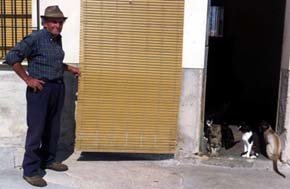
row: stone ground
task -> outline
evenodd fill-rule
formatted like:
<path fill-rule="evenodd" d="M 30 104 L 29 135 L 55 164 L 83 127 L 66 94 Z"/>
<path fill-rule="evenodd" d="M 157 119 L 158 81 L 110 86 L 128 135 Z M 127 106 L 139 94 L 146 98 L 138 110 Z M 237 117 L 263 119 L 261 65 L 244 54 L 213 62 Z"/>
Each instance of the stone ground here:
<path fill-rule="evenodd" d="M 248 160 L 240 158 L 223 157 L 217 158 L 207 158 L 206 156 L 179 160 L 172 159 L 173 156 L 124 154 L 96 153 L 83 153 L 75 152 L 65 163 L 70 166 L 67 172 L 60 173 L 48 170 L 44 178 L 48 183 L 47 189 L 210 189 L 236 189 L 250 189 L 260 188 L 267 189 L 274 188 L 285 189 L 290 187 L 290 167 L 285 165 L 280 165 L 280 170 L 287 176 L 286 180 L 272 171 L 270 161 L 262 159 L 252 160 Z M 7 168 L 7 166 L 4 170 L 0 168 L 0 189 L 24 189 L 35 188 L 26 183 L 22 178 L 22 170 L 18 167 Z"/>
<path fill-rule="evenodd" d="M 261 155 L 258 159 L 246 159 L 239 156 L 242 149 L 242 143 L 237 143 L 232 149 L 225 151 L 223 149 L 221 157 L 210 158 L 207 156 L 195 156 L 192 158 L 177 160 L 171 155 L 133 154 L 109 153 L 87 153 L 75 152 L 64 162 L 70 167 L 67 172 L 61 173 L 48 170 L 44 178 L 48 183 L 47 189 L 244 189 L 261 189 L 272 189 L 274 188 L 285 189 L 290 187 L 290 165 L 279 165 L 280 170 L 286 175 L 286 180 L 272 171 L 272 162 Z M 24 152 L 23 147 L 24 135 L 17 137 L 0 137 L 0 189 L 25 189 L 36 188 L 26 183 L 22 178 L 22 171 L 20 167 Z"/>

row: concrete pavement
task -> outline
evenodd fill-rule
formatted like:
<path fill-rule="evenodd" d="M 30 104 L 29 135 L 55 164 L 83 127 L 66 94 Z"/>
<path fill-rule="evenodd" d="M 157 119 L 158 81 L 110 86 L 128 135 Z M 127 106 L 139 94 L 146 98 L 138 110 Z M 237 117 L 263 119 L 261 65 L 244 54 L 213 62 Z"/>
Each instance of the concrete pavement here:
<path fill-rule="evenodd" d="M 244 189 L 253 189 L 258 188 L 269 189 L 277 188 L 281 189 L 290 187 L 290 170 L 288 166 L 279 166 L 280 170 L 288 177 L 284 179 L 272 171 L 270 161 L 265 159 L 249 160 L 234 158 L 219 158 L 215 159 L 199 158 L 192 158 L 178 161 L 165 156 L 158 157 L 150 156 L 144 157 L 140 156 L 116 154 L 90 154 L 82 155 L 76 151 L 65 163 L 69 166 L 69 171 L 60 173 L 48 170 L 44 178 L 48 183 L 47 189 L 214 189 Z M 19 167 L 13 168 L 0 169 L 0 189 L 25 189 L 36 188 L 26 183 L 22 178 L 22 171 Z"/>
<path fill-rule="evenodd" d="M 218 167 L 195 166 L 191 167 L 180 167 L 180 175 L 184 178 L 183 183 L 181 188 L 186 189 L 263 189 L 275 189 L 273 188 L 285 189 L 290 187 L 289 170 L 284 170 L 283 168 L 283 173 L 286 173 L 286 179 L 283 178 L 274 173 L 272 170 L 261 169 L 249 168 L 240 168 Z"/>

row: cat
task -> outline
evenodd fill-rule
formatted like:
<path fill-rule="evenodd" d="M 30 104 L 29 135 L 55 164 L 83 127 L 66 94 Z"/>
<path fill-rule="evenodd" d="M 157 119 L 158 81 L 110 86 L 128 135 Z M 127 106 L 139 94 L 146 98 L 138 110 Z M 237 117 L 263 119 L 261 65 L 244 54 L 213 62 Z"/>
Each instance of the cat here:
<path fill-rule="evenodd" d="M 222 146 L 222 138 L 221 125 L 219 124 L 215 124 L 214 125 L 213 120 L 209 119 L 207 121 L 206 119 L 205 132 L 205 137 L 207 140 L 207 150 L 211 156 L 219 156 Z"/>
<path fill-rule="evenodd" d="M 260 128 L 262 132 L 263 130 L 263 134 L 266 146 L 266 153 L 269 159 L 271 159 L 273 162 L 273 170 L 278 174 L 284 178 L 286 178 L 286 176 L 279 171 L 278 168 L 277 163 L 279 159 L 282 162 L 281 156 L 282 152 L 282 147 L 281 140 L 277 133 L 272 129 L 270 124 L 264 121 L 260 124 Z"/>
<path fill-rule="evenodd" d="M 238 128 L 242 133 L 242 139 L 244 146 L 244 150 L 241 154 L 242 157 L 254 159 L 258 157 L 259 155 L 258 153 L 254 152 L 253 148 L 254 142 L 254 133 L 250 127 L 250 126 L 244 123 L 241 123 Z"/>

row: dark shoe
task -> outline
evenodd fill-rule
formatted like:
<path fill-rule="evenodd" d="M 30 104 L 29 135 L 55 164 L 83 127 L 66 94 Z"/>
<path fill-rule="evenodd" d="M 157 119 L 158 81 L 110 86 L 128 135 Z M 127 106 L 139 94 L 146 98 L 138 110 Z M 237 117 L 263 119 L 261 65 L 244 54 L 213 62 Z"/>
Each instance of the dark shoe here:
<path fill-rule="evenodd" d="M 59 172 L 63 171 L 67 171 L 68 170 L 68 166 L 64 164 L 58 162 L 54 162 L 52 163 L 48 165 L 47 164 L 45 168 L 48 169 L 50 169 L 56 171 L 61 171 Z"/>
<path fill-rule="evenodd" d="M 47 184 L 45 180 L 39 175 L 34 175 L 36 176 L 27 177 L 29 176 L 23 176 L 24 181 L 25 180 L 30 184 L 34 186 L 41 187 L 45 187 Z"/>

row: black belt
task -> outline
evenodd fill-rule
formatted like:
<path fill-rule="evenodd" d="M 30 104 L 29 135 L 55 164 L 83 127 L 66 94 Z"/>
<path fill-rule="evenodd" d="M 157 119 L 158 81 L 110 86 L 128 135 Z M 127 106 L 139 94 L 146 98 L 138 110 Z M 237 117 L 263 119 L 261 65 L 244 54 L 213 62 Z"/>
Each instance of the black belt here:
<path fill-rule="evenodd" d="M 39 79 L 45 82 L 52 83 L 57 83 L 61 84 L 64 83 L 63 80 L 63 78 L 58 78 L 50 80 L 45 78 L 41 78 L 43 79 Z"/>

